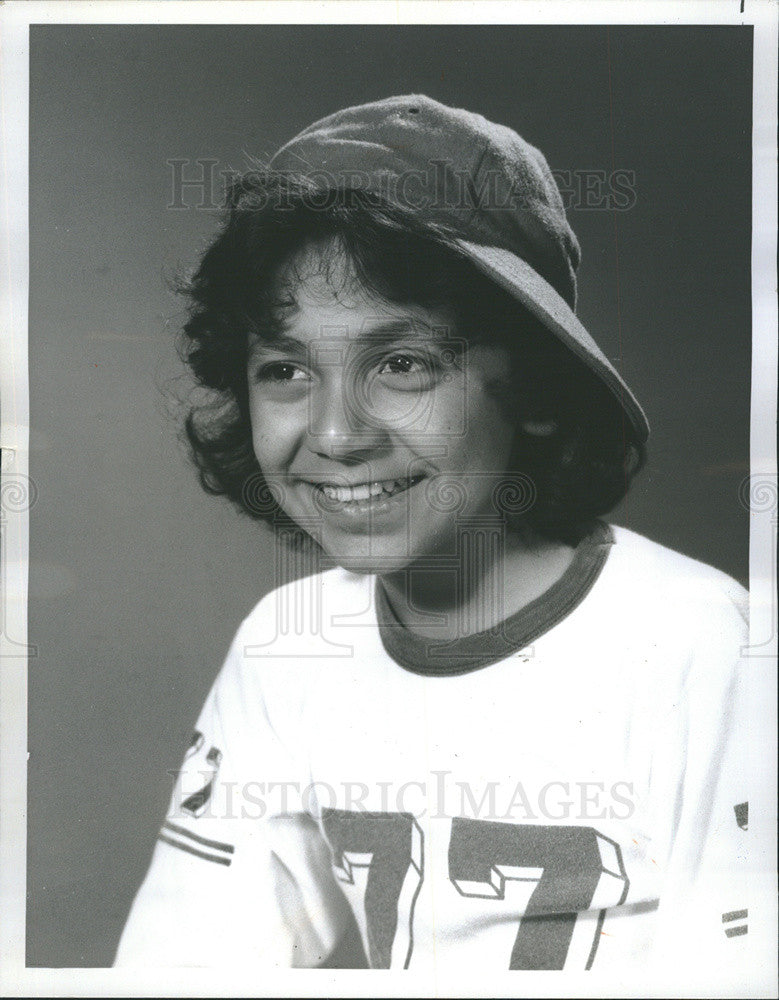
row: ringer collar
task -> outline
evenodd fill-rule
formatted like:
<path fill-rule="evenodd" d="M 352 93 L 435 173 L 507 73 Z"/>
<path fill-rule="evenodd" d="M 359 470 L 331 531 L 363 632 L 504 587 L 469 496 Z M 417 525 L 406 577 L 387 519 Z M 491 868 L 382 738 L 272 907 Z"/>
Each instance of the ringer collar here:
<path fill-rule="evenodd" d="M 376 606 L 380 637 L 385 650 L 398 665 L 414 673 L 432 676 L 450 676 L 468 673 L 495 663 L 530 645 L 569 615 L 585 598 L 595 583 L 607 559 L 614 537 L 610 525 L 597 520 L 574 550 L 573 559 L 561 577 L 540 596 L 516 612 L 494 629 L 440 642 L 414 633 L 400 622 L 390 604 L 380 579 L 376 577 Z"/>

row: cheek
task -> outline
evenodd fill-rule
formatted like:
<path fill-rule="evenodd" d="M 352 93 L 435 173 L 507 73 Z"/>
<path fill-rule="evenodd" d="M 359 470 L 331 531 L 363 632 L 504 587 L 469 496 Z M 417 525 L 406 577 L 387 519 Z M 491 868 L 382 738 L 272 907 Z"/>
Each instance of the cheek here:
<path fill-rule="evenodd" d="M 509 407 L 486 388 L 482 379 L 461 377 L 444 387 L 438 388 L 420 424 L 425 428 L 420 431 L 420 438 L 446 442 L 446 459 L 442 459 L 441 467 L 466 469 L 471 468 L 500 473 L 506 470 L 515 435 L 515 423 Z M 407 434 L 409 441 L 414 437 L 412 426 Z"/>
<path fill-rule="evenodd" d="M 466 419 L 464 431 L 461 441 L 462 447 L 476 467 L 495 472 L 505 471 L 512 448 L 516 430 L 515 421 L 505 399 L 499 399 L 480 383 L 470 387 L 466 402 L 465 411 Z"/>
<path fill-rule="evenodd" d="M 272 405 L 265 401 L 250 400 L 250 416 L 253 450 L 262 470 L 267 473 L 282 471 L 294 455 L 297 442 L 299 438 L 298 422 L 282 407 Z"/>

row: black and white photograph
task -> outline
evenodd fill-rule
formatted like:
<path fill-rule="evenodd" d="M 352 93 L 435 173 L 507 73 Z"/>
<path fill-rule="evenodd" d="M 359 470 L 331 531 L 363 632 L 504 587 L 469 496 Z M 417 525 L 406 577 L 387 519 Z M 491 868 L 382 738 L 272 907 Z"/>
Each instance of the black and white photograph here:
<path fill-rule="evenodd" d="M 0 821 L 1 996 L 772 996 L 777 988 L 776 755 L 776 65 L 778 11 L 773 2 L 604 4 L 434 3 L 9 3 L 0 12 L 3 76 L 2 619 L 2 811 Z"/>

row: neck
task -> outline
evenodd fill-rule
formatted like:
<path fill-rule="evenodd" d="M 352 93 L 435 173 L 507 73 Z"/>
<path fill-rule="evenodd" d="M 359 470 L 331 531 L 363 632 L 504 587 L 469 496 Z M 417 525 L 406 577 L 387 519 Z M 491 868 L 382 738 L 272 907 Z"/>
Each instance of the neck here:
<path fill-rule="evenodd" d="M 527 530 L 508 532 L 504 525 L 486 523 L 459 531 L 454 554 L 435 553 L 402 569 L 382 575 L 381 582 L 393 610 L 401 623 L 415 633 L 443 641 L 497 628 L 502 622 L 542 594 L 564 574 L 574 554 L 570 546 L 541 538 Z"/>

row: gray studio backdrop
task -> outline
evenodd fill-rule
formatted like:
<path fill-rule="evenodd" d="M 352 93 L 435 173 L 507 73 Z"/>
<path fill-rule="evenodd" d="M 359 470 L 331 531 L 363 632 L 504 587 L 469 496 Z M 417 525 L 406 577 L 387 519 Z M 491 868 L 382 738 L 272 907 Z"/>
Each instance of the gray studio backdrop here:
<path fill-rule="evenodd" d="M 274 584 L 273 544 L 265 531 L 201 492 L 176 440 L 165 398 L 178 384 L 174 338 L 183 306 L 169 290 L 171 278 L 191 267 L 218 218 L 195 185 L 174 191 L 174 172 L 189 180 L 213 168 L 217 203 L 219 171 L 245 167 L 247 154 L 268 154 L 300 128 L 336 108 L 395 93 L 421 92 L 511 125 L 545 152 L 561 183 L 584 254 L 580 277 L 580 315 L 643 401 L 653 427 L 649 466 L 613 519 L 747 581 L 748 516 L 737 495 L 747 471 L 750 374 L 751 28 L 188 26 L 34 26 L 31 30 L 31 280 L 30 323 L 31 471 L 40 496 L 31 513 L 30 640 L 38 648 L 29 670 L 28 963 L 37 966 L 109 965 L 124 917 L 145 869 L 187 735 L 239 620 Z"/>

